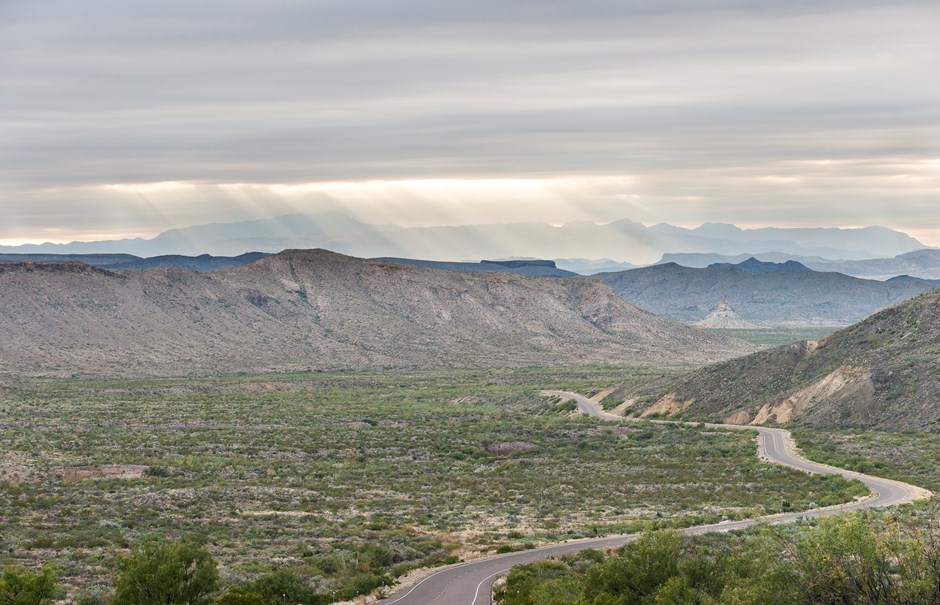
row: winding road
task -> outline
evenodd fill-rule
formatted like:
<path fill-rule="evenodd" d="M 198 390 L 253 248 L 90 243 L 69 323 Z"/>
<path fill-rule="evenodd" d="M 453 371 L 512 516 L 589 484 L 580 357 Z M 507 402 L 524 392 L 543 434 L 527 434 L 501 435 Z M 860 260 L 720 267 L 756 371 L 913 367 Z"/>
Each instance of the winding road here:
<path fill-rule="evenodd" d="M 601 538 L 576 540 L 525 551 L 494 556 L 442 568 L 426 577 L 413 586 L 402 588 L 388 598 L 378 601 L 379 605 L 489 605 L 493 582 L 514 566 L 571 553 L 590 548 L 601 549 L 620 546 L 639 538 L 639 533 Z M 848 511 L 896 505 L 932 497 L 931 492 L 912 485 L 850 471 L 810 461 L 799 454 L 788 430 L 764 427 L 706 423 L 704 427 L 721 429 L 758 431 L 758 454 L 766 460 L 808 473 L 841 475 L 846 478 L 859 480 L 871 490 L 871 495 L 864 499 L 836 506 L 807 511 L 758 517 L 751 519 L 691 527 L 681 531 L 688 535 L 694 535 L 743 529 L 762 523 L 778 524 L 835 514 Z M 596 418 L 621 421 L 626 418 L 605 412 L 595 402 L 579 394 L 565 391 L 544 391 L 543 394 L 575 401 L 582 412 Z"/>

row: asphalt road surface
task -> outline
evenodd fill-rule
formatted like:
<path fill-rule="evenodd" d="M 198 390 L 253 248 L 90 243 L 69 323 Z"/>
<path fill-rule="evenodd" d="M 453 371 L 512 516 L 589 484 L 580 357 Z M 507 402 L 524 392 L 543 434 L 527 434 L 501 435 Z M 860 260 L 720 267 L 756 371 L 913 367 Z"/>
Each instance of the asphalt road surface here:
<path fill-rule="evenodd" d="M 504 554 L 441 568 L 413 586 L 402 588 L 391 596 L 378 602 L 382 605 L 489 605 L 493 582 L 515 566 L 591 548 L 598 549 L 621 546 L 638 538 L 638 533 L 602 538 L 571 541 L 520 552 Z M 720 424 L 705 424 L 706 427 L 736 430 L 757 430 L 759 455 L 769 461 L 809 473 L 834 474 L 862 481 L 872 492 L 868 498 L 846 504 L 796 513 L 789 513 L 687 528 L 683 532 L 688 535 L 737 530 L 763 523 L 784 523 L 861 509 L 891 506 L 931 497 L 932 493 L 912 485 L 853 472 L 813 462 L 800 456 L 788 431 L 774 428 Z M 575 401 L 582 412 L 596 418 L 623 421 L 623 417 L 607 413 L 591 400 L 579 394 L 561 391 L 547 391 L 543 393 Z"/>

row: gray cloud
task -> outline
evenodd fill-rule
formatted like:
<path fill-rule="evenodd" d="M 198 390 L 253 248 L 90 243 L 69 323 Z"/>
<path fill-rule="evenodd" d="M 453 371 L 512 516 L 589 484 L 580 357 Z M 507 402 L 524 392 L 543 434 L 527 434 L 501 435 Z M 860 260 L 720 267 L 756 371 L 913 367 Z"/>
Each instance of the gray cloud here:
<path fill-rule="evenodd" d="M 940 7 L 936 2 L 841 1 L 443 2 L 433 0 L 176 2 L 14 0 L 0 5 L 0 196 L 0 238 L 29 238 L 51 233 L 130 232 L 203 220 L 223 220 L 338 204 L 350 210 L 379 207 L 383 193 L 369 187 L 370 202 L 341 192 L 284 198 L 254 187 L 235 192 L 216 185 L 451 178 L 458 193 L 462 179 L 631 176 L 637 184 L 627 192 L 596 185 L 564 188 L 567 204 L 544 202 L 547 220 L 631 218 L 688 223 L 703 219 L 759 223 L 915 225 L 938 218 L 933 208 L 940 192 L 940 46 L 936 33 Z M 515 214 L 477 196 L 411 200 L 396 198 L 414 191 L 389 187 L 385 205 L 415 223 L 421 215 L 458 220 L 512 218 Z M 99 185 L 191 181 L 199 187 L 149 195 Z"/>

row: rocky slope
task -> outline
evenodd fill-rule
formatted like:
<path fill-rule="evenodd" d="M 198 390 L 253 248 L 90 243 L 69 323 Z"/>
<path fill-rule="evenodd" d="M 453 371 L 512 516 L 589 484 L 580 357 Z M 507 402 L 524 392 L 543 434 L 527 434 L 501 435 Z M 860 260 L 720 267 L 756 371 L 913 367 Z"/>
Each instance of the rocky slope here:
<path fill-rule="evenodd" d="M 737 423 L 769 424 L 795 421 L 822 427 L 867 426 L 888 429 L 910 429 L 937 430 L 940 422 L 940 290 L 935 290 L 886 310 L 820 341 L 812 341 L 783 346 L 704 368 L 675 379 L 654 383 L 633 394 L 636 399 L 630 411 L 642 414 L 659 411 L 699 420 L 720 420 Z"/>
<path fill-rule="evenodd" d="M 173 269 L 143 270 L 104 270 L 77 263 L 0 265 L 0 371 L 37 373 L 142 374 L 160 375 L 321 368 L 489 366 L 594 363 L 690 365 L 733 356 L 748 349 L 743 343 L 711 335 L 634 308 L 606 286 L 589 278 L 556 279 L 526 277 L 502 273 L 464 273 L 368 261 L 317 250 L 284 252 L 241 267 L 205 274 Z"/>
<path fill-rule="evenodd" d="M 900 277 L 885 281 L 866 280 L 835 273 L 822 273 L 809 270 L 800 263 L 764 263 L 751 259 L 739 265 L 716 265 L 706 268 L 689 268 L 670 263 L 621 272 L 599 274 L 594 276 L 608 284 L 628 301 L 657 314 L 690 323 L 698 322 L 707 317 L 720 301 L 728 301 L 742 321 L 764 326 L 833 326 L 848 325 L 889 306 L 935 288 L 938 283 L 907 277 Z"/>

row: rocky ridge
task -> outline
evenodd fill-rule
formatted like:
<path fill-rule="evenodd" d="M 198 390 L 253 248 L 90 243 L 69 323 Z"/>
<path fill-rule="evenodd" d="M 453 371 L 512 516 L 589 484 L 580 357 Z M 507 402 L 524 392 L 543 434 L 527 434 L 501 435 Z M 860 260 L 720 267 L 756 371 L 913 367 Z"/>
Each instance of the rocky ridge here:
<path fill-rule="evenodd" d="M 599 281 L 588 278 L 559 279 L 526 277 L 505 273 L 463 273 L 358 259 L 320 250 L 292 250 L 247 265 L 206 274 L 173 269 L 108 271 L 77 264 L 34 264 L 4 265 L 0 274 L 0 371 L 42 374 L 175 375 L 322 369 L 481 367 L 568 364 L 611 364 L 692 365 L 731 357 L 752 349 L 744 343 L 709 334 L 635 308 Z"/>

